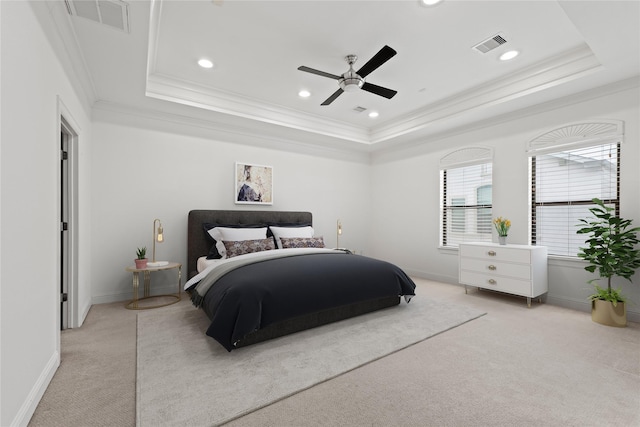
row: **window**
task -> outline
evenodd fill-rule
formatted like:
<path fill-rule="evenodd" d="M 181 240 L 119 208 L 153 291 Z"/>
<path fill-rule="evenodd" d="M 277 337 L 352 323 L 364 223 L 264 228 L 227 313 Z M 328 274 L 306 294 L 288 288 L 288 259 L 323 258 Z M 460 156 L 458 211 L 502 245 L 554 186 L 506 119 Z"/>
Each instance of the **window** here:
<path fill-rule="evenodd" d="M 546 147 L 532 148 L 530 160 L 531 200 L 531 245 L 547 246 L 549 255 L 576 256 L 580 247 L 584 246 L 587 236 L 575 233 L 579 226 L 579 218 L 586 218 L 590 216 L 589 209 L 595 206 L 590 200 L 596 197 L 604 201 L 607 205 L 615 208 L 618 214 L 620 203 L 619 189 L 620 163 L 621 122 L 598 123 L 571 125 L 552 132 L 563 137 L 552 140 L 547 136 Z M 594 138 L 593 130 L 599 131 Z M 569 145 L 561 141 L 572 141 Z"/>
<path fill-rule="evenodd" d="M 492 235 L 492 152 L 487 148 L 464 148 L 441 158 L 441 246 L 450 247 L 457 247 L 459 243 L 467 241 L 491 241 Z"/>

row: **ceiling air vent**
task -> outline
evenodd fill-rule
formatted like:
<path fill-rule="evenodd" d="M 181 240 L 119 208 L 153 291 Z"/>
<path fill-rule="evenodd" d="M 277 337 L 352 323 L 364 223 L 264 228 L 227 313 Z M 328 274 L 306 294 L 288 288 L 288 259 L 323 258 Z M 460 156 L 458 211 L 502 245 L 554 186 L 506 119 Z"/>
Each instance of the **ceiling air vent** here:
<path fill-rule="evenodd" d="M 366 108 L 361 106 L 356 106 L 353 110 L 358 113 L 360 113 L 366 110 Z"/>
<path fill-rule="evenodd" d="M 490 51 L 507 42 L 503 35 L 498 34 L 472 47 L 480 53 L 486 53 Z"/>
<path fill-rule="evenodd" d="M 76 16 L 88 19 L 108 26 L 129 33 L 129 23 L 128 4 L 122 1 L 116 0 L 65 0 L 67 9 L 72 16 Z"/>

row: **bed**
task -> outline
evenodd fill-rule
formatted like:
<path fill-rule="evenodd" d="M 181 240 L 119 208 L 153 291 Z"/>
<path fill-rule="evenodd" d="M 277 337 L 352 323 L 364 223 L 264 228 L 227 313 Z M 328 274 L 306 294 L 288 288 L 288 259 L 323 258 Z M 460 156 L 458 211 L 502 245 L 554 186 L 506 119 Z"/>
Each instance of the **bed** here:
<path fill-rule="evenodd" d="M 408 302 L 415 293 L 415 284 L 400 268 L 390 263 L 340 250 L 322 247 L 322 237 L 306 235 L 312 231 L 312 214 L 307 212 L 208 210 L 191 210 L 188 216 L 188 245 L 187 262 L 188 280 L 185 287 L 196 307 L 202 308 L 212 322 L 206 333 L 229 351 L 263 341 L 374 311 L 398 305 L 402 296 Z M 266 230 L 266 238 L 231 241 L 228 236 L 251 236 Z M 219 229 L 231 233 L 221 239 L 217 233 Z M 224 255 L 225 245 L 229 252 Z"/>

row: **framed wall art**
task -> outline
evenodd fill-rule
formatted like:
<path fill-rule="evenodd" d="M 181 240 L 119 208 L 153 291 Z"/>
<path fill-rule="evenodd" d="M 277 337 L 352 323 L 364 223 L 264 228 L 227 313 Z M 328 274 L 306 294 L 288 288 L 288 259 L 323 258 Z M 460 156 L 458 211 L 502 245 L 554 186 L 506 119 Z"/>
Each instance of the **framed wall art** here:
<path fill-rule="evenodd" d="M 240 162 L 236 162 L 235 167 L 235 175 L 234 200 L 236 204 L 248 204 L 273 205 L 273 168 L 270 166 L 258 165 Z"/>

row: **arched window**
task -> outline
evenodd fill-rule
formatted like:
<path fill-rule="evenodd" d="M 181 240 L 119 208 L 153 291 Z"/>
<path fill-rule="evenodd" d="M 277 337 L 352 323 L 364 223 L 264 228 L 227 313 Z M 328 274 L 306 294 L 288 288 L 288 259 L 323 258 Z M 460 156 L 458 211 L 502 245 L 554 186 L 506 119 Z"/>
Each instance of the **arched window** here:
<path fill-rule="evenodd" d="M 440 161 L 441 193 L 441 222 L 440 245 L 446 247 L 457 247 L 459 243 L 467 241 L 491 241 L 492 237 L 492 170 L 493 152 L 490 148 L 482 147 L 467 147 L 452 152 L 443 157 Z"/>
<path fill-rule="evenodd" d="M 617 215 L 620 207 L 620 145 L 623 140 L 624 128 L 622 121 L 604 120 L 595 120 L 590 122 L 572 123 L 545 133 L 529 141 L 527 148 L 530 160 L 531 204 L 531 245 L 547 246 L 549 255 L 575 256 L 587 237 L 576 234 L 580 218 L 586 218 L 591 216 L 589 209 L 596 206 L 591 202 L 594 197 L 604 201 L 606 205 L 614 207 Z"/>

